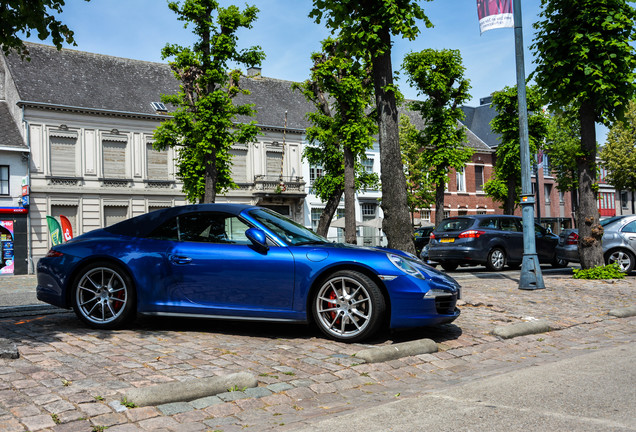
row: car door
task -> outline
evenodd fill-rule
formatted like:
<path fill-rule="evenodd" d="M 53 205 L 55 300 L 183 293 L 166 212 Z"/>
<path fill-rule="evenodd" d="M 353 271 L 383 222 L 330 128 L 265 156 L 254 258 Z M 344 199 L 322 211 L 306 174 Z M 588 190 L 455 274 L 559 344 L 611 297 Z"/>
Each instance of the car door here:
<path fill-rule="evenodd" d="M 547 230 L 541 226 L 535 223 L 535 242 L 537 255 L 541 263 L 542 262 L 551 262 L 554 257 L 555 251 L 556 246 L 558 242 L 558 237 L 551 233 L 547 232 Z"/>
<path fill-rule="evenodd" d="M 292 310 L 293 304 L 294 282 L 294 261 L 290 252 L 286 247 L 272 246 L 266 251 L 255 248 L 244 234 L 250 226 L 235 215 L 212 212 L 198 212 L 178 216 L 176 220 L 177 239 L 165 253 L 166 262 L 169 267 L 169 280 L 170 297 L 180 299 L 180 306 L 190 306 L 208 309 L 206 313 L 240 316 L 268 316 L 268 311 Z"/>
<path fill-rule="evenodd" d="M 636 252 L 636 220 L 628 223 L 623 227 L 621 229 L 621 234 L 626 244 L 630 247 L 633 252 Z"/>
<path fill-rule="evenodd" d="M 508 261 L 519 262 L 522 260 L 523 252 L 523 236 L 522 227 L 519 220 L 517 218 L 509 217 L 502 217 L 499 222 L 500 224 L 501 235 Z"/>

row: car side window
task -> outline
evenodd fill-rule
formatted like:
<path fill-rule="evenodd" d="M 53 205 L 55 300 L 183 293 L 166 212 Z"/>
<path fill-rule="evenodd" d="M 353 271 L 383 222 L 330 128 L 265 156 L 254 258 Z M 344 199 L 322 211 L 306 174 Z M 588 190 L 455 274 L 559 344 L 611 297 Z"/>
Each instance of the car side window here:
<path fill-rule="evenodd" d="M 535 224 L 535 233 L 538 234 L 542 235 L 546 235 L 547 233 L 546 229 L 541 226 L 537 224 Z"/>
<path fill-rule="evenodd" d="M 621 231 L 624 232 L 632 233 L 636 233 L 636 221 L 632 221 L 623 227 Z"/>
<path fill-rule="evenodd" d="M 511 218 L 502 218 L 500 219 L 501 229 L 503 231 L 509 231 L 516 232 L 520 231 L 519 226 L 516 220 Z"/>
<path fill-rule="evenodd" d="M 498 229 L 497 218 L 485 218 L 487 219 L 483 219 L 480 223 L 479 226 L 483 228 L 494 229 Z"/>
<path fill-rule="evenodd" d="M 168 221 L 153 231 L 149 236 L 151 238 L 166 240 L 212 243 L 251 244 L 245 235 L 245 231 L 250 227 L 237 217 L 233 215 L 219 213 L 201 212 L 187 214 L 180 215 Z"/>

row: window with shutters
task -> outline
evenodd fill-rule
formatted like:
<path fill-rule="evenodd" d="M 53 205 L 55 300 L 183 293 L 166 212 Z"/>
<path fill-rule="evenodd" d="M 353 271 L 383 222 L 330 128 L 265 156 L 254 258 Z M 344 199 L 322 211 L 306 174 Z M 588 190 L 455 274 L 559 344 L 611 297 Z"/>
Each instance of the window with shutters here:
<path fill-rule="evenodd" d="M 77 137 L 50 136 L 51 166 L 51 173 L 53 176 L 68 177 L 76 177 L 77 155 Z"/>
<path fill-rule="evenodd" d="M 168 151 L 166 150 L 159 151 L 154 149 L 151 143 L 147 143 L 147 171 L 148 179 L 153 180 L 165 180 L 169 178 L 168 165 Z"/>
<path fill-rule="evenodd" d="M 104 221 L 104 227 L 106 227 L 122 221 L 128 218 L 128 207 L 122 206 L 110 206 L 106 205 L 103 207 Z"/>
<path fill-rule="evenodd" d="M 267 177 L 279 177 L 281 173 L 281 169 L 282 159 L 283 155 L 282 152 L 276 152 L 268 151 L 266 154 L 267 162 L 266 173 Z"/>
<path fill-rule="evenodd" d="M 102 144 L 103 158 L 103 176 L 106 178 L 126 178 L 126 154 L 127 142 L 119 141 L 103 140 Z"/>
<path fill-rule="evenodd" d="M 230 149 L 231 160 L 232 164 L 232 178 L 234 182 L 238 184 L 243 183 L 247 183 L 247 149 Z"/>

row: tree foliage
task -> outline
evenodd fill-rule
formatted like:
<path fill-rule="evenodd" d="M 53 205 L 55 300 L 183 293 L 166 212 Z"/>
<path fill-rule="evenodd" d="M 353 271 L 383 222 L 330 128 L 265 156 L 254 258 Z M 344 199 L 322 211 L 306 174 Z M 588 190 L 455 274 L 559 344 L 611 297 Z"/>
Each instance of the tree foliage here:
<path fill-rule="evenodd" d="M 419 112 L 426 123 L 424 130 L 417 137 L 420 147 L 424 150 L 421 156 L 423 165 L 429 167 L 428 175 L 430 182 L 436 186 L 436 226 L 443 220 L 444 193 L 449 180 L 449 169 L 461 170 L 471 158 L 473 150 L 466 146 L 466 136 L 465 129 L 459 126 L 459 120 L 465 118 L 460 106 L 470 98 L 470 83 L 464 76 L 465 69 L 462 64 L 461 56 L 458 50 L 442 50 L 426 49 L 420 52 L 413 52 L 406 55 L 402 67 L 406 71 L 408 82 L 418 90 L 418 94 L 426 98 L 422 101 L 414 101 L 409 104 L 410 108 Z"/>
<path fill-rule="evenodd" d="M 413 213 L 420 209 L 427 208 L 434 204 L 435 198 L 434 187 L 430 180 L 428 175 L 430 168 L 426 163 L 424 158 L 425 150 L 421 147 L 419 139 L 420 135 L 420 131 L 415 127 L 406 115 L 400 115 L 400 143 L 402 151 L 404 168 L 407 184 L 407 194 L 409 210 Z"/>
<path fill-rule="evenodd" d="M 557 189 L 564 192 L 568 191 L 575 192 L 578 187 L 578 178 L 576 162 L 577 158 L 581 156 L 579 153 L 581 151 L 580 138 L 580 128 L 579 119 L 576 113 L 567 109 L 562 111 L 555 113 L 549 117 L 546 140 L 543 146 L 544 152 L 548 155 L 551 172 L 555 177 L 557 181 L 556 185 Z"/>
<path fill-rule="evenodd" d="M 28 57 L 28 50 L 18 35 L 24 32 L 27 38 L 31 36 L 31 32 L 36 32 L 39 39 L 44 40 L 51 36 L 53 44 L 60 50 L 64 42 L 75 46 L 74 33 L 68 27 L 55 17 L 54 13 L 61 13 L 66 0 L 0 0 L 0 44 L 5 55 L 13 51 L 23 58 Z"/>
<path fill-rule="evenodd" d="M 378 180 L 377 174 L 367 173 L 361 163 L 366 151 L 372 147 L 377 127 L 372 114 L 367 113 L 372 97 L 373 90 L 371 85 L 368 62 L 363 59 L 349 57 L 346 52 L 337 50 L 339 42 L 333 39 L 326 39 L 322 44 L 323 51 L 312 55 L 313 65 L 310 80 L 295 85 L 318 110 L 306 114 L 312 125 L 307 130 L 307 139 L 314 146 L 306 147 L 303 155 L 311 165 L 323 166 L 323 175 L 315 180 L 312 186 L 314 192 L 322 201 L 327 203 L 321 216 L 317 232 L 325 236 L 343 193 L 345 197 L 345 237 L 347 242 L 356 243 L 355 208 L 355 192 L 363 187 L 376 187 Z"/>
<path fill-rule="evenodd" d="M 629 104 L 624 120 L 616 123 L 610 128 L 605 146 L 600 150 L 600 157 L 602 166 L 607 169 L 606 181 L 619 190 L 636 190 L 636 102 L 632 100 Z"/>
<path fill-rule="evenodd" d="M 570 0 L 542 0 L 541 20 L 534 25 L 537 31 L 532 48 L 535 53 L 536 68 L 534 74 L 537 83 L 545 95 L 545 99 L 555 111 L 562 107 L 572 106 L 579 114 L 581 133 L 581 150 L 577 159 L 579 203 L 578 219 L 579 235 L 579 254 L 583 269 L 603 265 L 602 244 L 603 229 L 600 225 L 596 197 L 596 159 L 597 151 L 595 121 L 609 125 L 614 119 L 621 119 L 628 102 L 636 94 L 636 85 L 634 74 L 636 59 L 633 43 L 636 39 L 636 11 L 624 0 L 579 0 L 574 8 Z"/>
<path fill-rule="evenodd" d="M 506 87 L 502 90 L 493 94 L 492 104 L 497 113 L 491 123 L 492 130 L 501 135 L 499 144 L 496 149 L 496 157 L 493 178 L 484 185 L 485 192 L 495 200 L 503 204 L 504 214 L 513 214 L 521 194 L 521 169 L 518 98 L 516 85 L 512 87 Z M 547 118 L 542 109 L 540 95 L 535 86 L 528 86 L 526 90 L 528 117 L 528 129 L 530 154 L 536 154 L 539 146 L 546 136 L 547 130 Z"/>
<path fill-rule="evenodd" d="M 419 34 L 417 20 L 422 20 L 428 28 L 432 25 L 416 0 L 384 0 L 380 2 L 363 2 L 351 0 L 313 0 L 313 9 L 309 15 L 319 23 L 323 20 L 333 33 L 337 32 L 342 43 L 342 48 L 355 56 L 370 56 L 373 67 L 372 71 L 376 103 L 380 152 L 382 195 L 382 208 L 384 213 L 383 230 L 387 236 L 389 247 L 411 252 L 415 252 L 409 220 L 406 192 L 406 184 L 400 152 L 396 89 L 393 82 L 393 71 L 391 60 L 392 36 L 399 36 L 412 40 Z"/>
<path fill-rule="evenodd" d="M 182 179 L 184 191 L 189 202 L 214 202 L 218 193 L 234 186 L 231 176 L 231 158 L 229 151 L 232 144 L 254 141 L 258 130 L 254 122 L 238 124 L 233 121 L 238 117 L 254 115 L 252 104 L 234 105 L 233 98 L 239 94 L 250 94 L 240 87 L 241 71 L 229 69 L 229 64 L 252 66 L 259 65 L 264 58 L 263 52 L 257 47 L 239 50 L 237 32 L 241 28 L 250 29 L 257 16 L 258 9 L 248 5 L 242 12 L 235 6 L 221 8 L 215 0 L 186 0 L 182 3 L 170 1 L 169 6 L 187 26 L 192 25 L 197 40 L 191 48 L 168 43 L 162 50 L 162 58 L 172 59 L 169 64 L 180 83 L 180 92 L 175 95 L 162 95 L 162 101 L 177 107 L 172 118 L 162 123 L 154 133 L 154 148 L 162 150 L 170 146 L 177 149 L 178 176 Z"/>

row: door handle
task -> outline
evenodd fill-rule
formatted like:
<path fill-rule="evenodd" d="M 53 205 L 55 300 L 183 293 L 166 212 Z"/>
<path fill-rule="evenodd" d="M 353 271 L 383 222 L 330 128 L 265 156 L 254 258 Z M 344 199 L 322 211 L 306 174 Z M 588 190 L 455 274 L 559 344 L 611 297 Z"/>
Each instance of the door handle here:
<path fill-rule="evenodd" d="M 169 260 L 174 264 L 182 265 L 190 263 L 192 261 L 192 257 L 173 255 L 169 255 Z"/>

